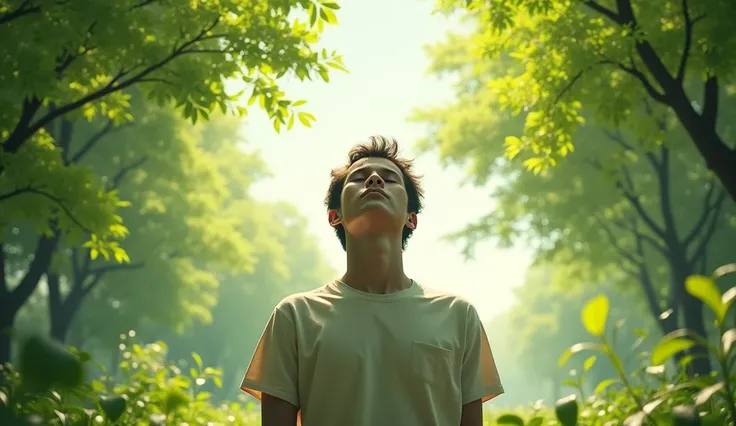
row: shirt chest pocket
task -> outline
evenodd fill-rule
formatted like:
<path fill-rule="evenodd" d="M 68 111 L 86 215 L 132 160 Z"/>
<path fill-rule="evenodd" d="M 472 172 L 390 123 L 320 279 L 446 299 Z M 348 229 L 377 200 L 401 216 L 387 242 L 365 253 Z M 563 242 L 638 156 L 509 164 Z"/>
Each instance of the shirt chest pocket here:
<path fill-rule="evenodd" d="M 452 362 L 452 351 L 431 344 L 418 341 L 412 342 L 412 374 L 419 380 L 432 384 L 450 380 L 452 375 L 451 360 Z"/>

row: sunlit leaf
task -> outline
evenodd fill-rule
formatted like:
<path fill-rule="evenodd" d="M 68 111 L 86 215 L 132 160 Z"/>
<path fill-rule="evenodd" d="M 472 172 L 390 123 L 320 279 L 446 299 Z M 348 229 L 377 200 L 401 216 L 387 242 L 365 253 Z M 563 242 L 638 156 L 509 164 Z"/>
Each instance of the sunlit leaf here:
<path fill-rule="evenodd" d="M 665 337 L 656 345 L 651 354 L 651 365 L 662 365 L 679 352 L 685 351 L 693 347 L 696 344 L 691 340 L 683 338 L 667 338 Z"/>
<path fill-rule="evenodd" d="M 709 277 L 697 275 L 687 277 L 685 285 L 687 290 L 690 294 L 704 302 L 714 313 L 719 323 L 723 322 L 726 310 L 726 308 L 721 299 L 721 294 L 713 279 Z"/>
<path fill-rule="evenodd" d="M 582 322 L 587 332 L 595 336 L 600 337 L 605 333 L 606 323 L 608 318 L 609 306 L 609 302 L 608 297 L 604 295 L 600 295 L 590 300 L 583 308 L 581 314 Z"/>

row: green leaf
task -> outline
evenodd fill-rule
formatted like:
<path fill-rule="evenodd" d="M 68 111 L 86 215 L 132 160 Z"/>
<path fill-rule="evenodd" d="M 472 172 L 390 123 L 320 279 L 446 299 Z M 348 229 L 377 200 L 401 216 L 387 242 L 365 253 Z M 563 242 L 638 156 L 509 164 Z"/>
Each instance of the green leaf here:
<path fill-rule="evenodd" d="M 335 10 L 339 10 L 340 8 L 340 7 L 337 3 L 331 2 L 325 2 L 320 4 L 322 5 L 322 6 L 327 8 Z"/>
<path fill-rule="evenodd" d="M 518 415 L 510 413 L 500 415 L 496 420 L 496 424 L 500 425 L 524 426 L 524 421 Z"/>
<path fill-rule="evenodd" d="M 563 426 L 576 426 L 578 418 L 578 403 L 576 395 L 572 394 L 557 401 L 555 405 L 555 413 L 558 420 Z"/>
<path fill-rule="evenodd" d="M 100 400 L 100 406 L 108 419 L 112 422 L 116 422 L 122 415 L 125 411 L 126 405 L 126 400 L 121 396 L 113 396 L 109 397 L 102 397 Z"/>
<path fill-rule="evenodd" d="M 544 418 L 540 417 L 535 417 L 533 418 L 532 418 L 527 422 L 525 426 L 542 426 L 542 425 L 544 422 Z"/>
<path fill-rule="evenodd" d="M 318 17 L 318 12 L 313 2 L 309 7 L 308 11 L 309 15 L 309 21 L 310 27 L 314 27 L 317 21 Z"/>
<path fill-rule="evenodd" d="M 329 24 L 333 25 L 337 25 L 338 21 L 336 16 L 334 12 L 328 8 L 321 8 L 320 10 L 320 14 L 323 19 Z"/>
<path fill-rule="evenodd" d="M 614 378 L 609 378 L 599 382 L 594 391 L 595 394 L 602 394 L 609 387 L 615 384 L 620 383 L 620 379 Z"/>
<path fill-rule="evenodd" d="M 559 359 L 558 364 L 560 368 L 564 366 L 569 360 L 571 356 L 575 354 L 584 350 L 593 350 L 602 351 L 603 347 L 599 344 L 587 342 L 582 343 L 578 343 L 565 350 Z"/>
<path fill-rule="evenodd" d="M 586 359 L 584 363 L 583 370 L 585 372 L 587 372 L 592 368 L 596 361 L 597 357 L 594 355 Z"/>
<path fill-rule="evenodd" d="M 721 339 L 722 345 L 722 349 L 724 354 L 728 355 L 733 347 L 733 344 L 736 340 L 736 329 L 732 328 L 723 333 Z"/>
<path fill-rule="evenodd" d="M 195 352 L 192 352 L 192 357 L 200 370 L 203 368 L 203 362 L 199 354 Z"/>
<path fill-rule="evenodd" d="M 310 118 L 314 118 L 311 114 L 304 112 L 299 112 L 298 114 L 298 118 L 301 123 L 306 127 L 311 127 Z"/>
<path fill-rule="evenodd" d="M 596 337 L 601 337 L 605 333 L 606 323 L 608 318 L 609 308 L 609 302 L 608 297 L 604 295 L 600 295 L 590 300 L 583 308 L 581 315 L 582 322 L 587 332 Z"/>
<path fill-rule="evenodd" d="M 83 365 L 78 356 L 70 352 L 60 344 L 47 338 L 34 336 L 28 339 L 21 348 L 19 370 L 23 382 L 31 389 L 42 392 L 52 387 L 71 389 L 76 388 L 82 384 L 84 373 Z"/>
<path fill-rule="evenodd" d="M 661 365 L 668 361 L 671 357 L 680 352 L 685 351 L 693 347 L 695 344 L 692 340 L 683 338 L 669 338 L 665 337 L 656 345 L 651 354 L 651 365 Z"/>
<path fill-rule="evenodd" d="M 725 384 L 723 382 L 719 382 L 715 384 L 707 387 L 703 389 L 695 396 L 694 401 L 697 406 L 705 404 L 714 395 L 724 388 Z"/>
<path fill-rule="evenodd" d="M 288 123 L 287 126 L 287 130 L 291 130 L 293 128 L 295 121 L 295 115 L 293 112 L 289 117 Z"/>
<path fill-rule="evenodd" d="M 704 302 L 714 313 L 719 324 L 723 322 L 726 312 L 726 308 L 721 299 L 721 294 L 714 280 L 709 277 L 698 275 L 694 275 L 687 278 L 685 284 L 688 293 Z"/>
<path fill-rule="evenodd" d="M 736 273 L 736 263 L 731 263 L 729 264 L 723 265 L 717 268 L 713 273 L 713 277 L 716 279 L 731 273 Z"/>

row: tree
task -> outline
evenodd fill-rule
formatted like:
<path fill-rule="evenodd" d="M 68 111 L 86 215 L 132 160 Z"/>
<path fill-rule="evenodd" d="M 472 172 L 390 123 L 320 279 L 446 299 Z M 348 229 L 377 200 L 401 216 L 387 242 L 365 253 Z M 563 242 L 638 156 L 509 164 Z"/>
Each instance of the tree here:
<path fill-rule="evenodd" d="M 531 157 L 528 166 L 533 169 L 552 165 L 573 149 L 573 132 L 584 120 L 583 109 L 599 123 L 618 126 L 637 120 L 642 110 L 642 99 L 648 99 L 656 110 L 665 108 L 672 112 L 709 168 L 719 178 L 732 199 L 736 199 L 736 150 L 733 146 L 732 124 L 722 118 L 723 96 L 733 92 L 736 76 L 736 61 L 730 53 L 736 48 L 736 40 L 729 17 L 736 13 L 736 3 L 730 0 L 668 0 L 659 2 L 627 0 L 508 1 L 504 0 L 439 0 L 439 8 L 447 12 L 467 8 L 480 29 L 473 38 L 476 56 L 494 59 L 504 57 L 516 65 L 493 76 L 487 83 L 502 94 L 501 105 L 516 114 L 526 111 L 522 137 L 507 140 L 507 155 L 513 156 L 521 152 Z"/>
<path fill-rule="evenodd" d="M 70 144 L 68 154 L 95 173 L 110 189 L 119 191 L 137 207 L 121 211 L 133 233 L 126 241 L 127 253 L 113 252 L 91 246 L 80 247 L 77 240 L 67 235 L 61 238 L 53 262 L 45 272 L 51 336 L 64 342 L 70 326 L 85 300 L 102 286 L 117 287 L 107 292 L 109 299 L 97 302 L 123 319 L 130 306 L 119 306 L 131 290 L 139 292 L 133 311 L 142 318 L 176 327 L 197 319 L 206 320 L 215 301 L 219 272 L 235 273 L 248 271 L 253 266 L 252 245 L 235 226 L 243 215 L 254 215 L 257 210 L 230 209 L 231 190 L 238 182 L 237 196 L 247 193 L 248 183 L 264 174 L 264 166 L 256 156 L 240 150 L 239 124 L 236 119 L 219 116 L 207 124 L 189 125 L 170 109 L 152 107 L 140 98 L 134 111 L 142 117 L 136 125 L 98 137 L 108 126 L 76 124 L 78 140 Z M 30 231 L 8 240 L 27 257 L 33 249 Z M 23 272 L 26 266 L 16 260 L 17 271 Z M 166 301 L 167 309 L 160 309 L 161 301 Z M 113 257 L 126 256 L 117 263 Z"/>
<path fill-rule="evenodd" d="M 693 153 L 682 130 L 646 106 L 638 122 L 640 129 L 614 129 L 590 125 L 579 127 L 574 136 L 597 143 L 578 144 L 576 152 L 567 159 L 564 166 L 542 170 L 538 174 L 526 173 L 520 161 L 506 159 L 501 142 L 506 131 L 519 130 L 525 117 L 498 110 L 499 94 L 486 89 L 484 84 L 495 71 L 505 67 L 505 62 L 486 63 L 475 59 L 461 38 L 457 36 L 433 50 L 435 72 L 460 72 L 457 104 L 422 111 L 414 118 L 432 125 L 432 135 L 421 143 L 426 150 L 437 146 L 444 161 L 471 162 L 470 176 L 479 185 L 502 178 L 505 182 L 494 190 L 499 205 L 488 215 L 458 234 L 471 244 L 480 239 L 498 236 L 506 245 L 524 238 L 536 245 L 538 258 L 562 264 L 578 265 L 580 282 L 600 282 L 609 278 L 624 283 L 637 282 L 650 312 L 664 334 L 677 329 L 681 313 L 684 325 L 705 336 L 707 332 L 701 303 L 685 293 L 684 278 L 691 274 L 708 272 L 726 260 L 728 243 L 734 234 L 732 206 L 724 206 L 725 193 L 702 166 L 691 161 Z M 695 361 L 696 372 L 707 372 L 710 367 L 705 359 Z M 638 133 L 651 135 L 650 139 L 637 139 Z M 703 206 L 696 211 L 691 205 Z"/>
<path fill-rule="evenodd" d="M 132 1 L 81 4 L 14 1 L 0 7 L 0 39 L 19 41 L 0 46 L 0 57 L 5 66 L 0 71 L 0 199 L 0 236 L 16 223 L 28 223 L 40 233 L 28 270 L 14 288 L 6 279 L 7 273 L 0 274 L 0 331 L 12 327 L 14 317 L 37 286 L 64 234 L 89 235 L 91 248 L 117 253 L 117 260 L 126 258 L 123 248 L 115 241 L 128 234 L 116 210 L 122 205 L 115 191 L 110 191 L 89 172 L 64 158 L 74 137 L 72 124 L 80 117 L 110 119 L 112 128 L 136 119 L 130 113 L 130 89 L 136 88 L 147 98 L 164 105 L 176 104 L 183 116 L 192 120 L 206 119 L 213 110 L 247 112 L 235 102 L 239 96 L 225 91 L 225 82 L 236 77 L 249 84 L 251 103 L 256 102 L 273 118 L 277 131 L 282 123 L 290 128 L 297 117 L 306 126 L 315 118 L 299 109 L 305 101 L 290 101 L 278 87 L 277 80 L 288 74 L 304 80 L 318 75 L 325 81 L 329 80 L 328 67 L 344 69 L 339 54 L 313 51 L 325 23 L 335 24 L 334 3 L 319 3 L 306 0 L 252 3 L 235 0 L 223 2 L 190 2 L 183 6 L 152 1 Z M 9 339 L 6 332 L 0 333 L 0 362 L 9 359 Z M 310 13 L 306 24 L 293 16 L 300 10 Z M 0 247 L 0 259 L 8 252 L 3 243 Z"/>
<path fill-rule="evenodd" d="M 153 108 L 142 103 L 137 110 L 146 120 L 108 137 L 92 150 L 84 163 L 136 207 L 121 212 L 132 234 L 124 243 L 133 262 L 119 263 L 110 260 L 107 252 L 96 253 L 94 248 L 81 248 L 71 245 L 60 252 L 65 259 L 57 270 L 47 273 L 49 287 L 51 330 L 54 337 L 63 340 L 73 318 L 84 298 L 99 285 L 115 286 L 117 290 L 107 291 L 121 301 L 128 291 L 137 291 L 147 296 L 147 300 L 139 300 L 134 310 L 141 312 L 143 306 L 152 309 L 148 317 L 173 326 L 209 317 L 209 310 L 214 304 L 219 275 L 246 272 L 253 267 L 253 244 L 237 227 L 242 218 L 258 214 L 256 205 L 233 209 L 234 200 L 247 194 L 249 182 L 263 175 L 265 166 L 256 155 L 246 153 L 237 147 L 241 140 L 238 119 L 218 115 L 205 124 L 187 125 L 169 109 Z M 64 300 L 58 299 L 59 289 L 52 278 L 61 273 L 71 288 Z M 159 303 L 168 298 L 167 310 L 155 309 L 150 303 Z M 128 283 L 132 280 L 141 283 L 146 289 Z M 83 133 L 96 134 L 97 129 L 91 129 Z M 127 308 L 120 306 L 117 312 Z"/>

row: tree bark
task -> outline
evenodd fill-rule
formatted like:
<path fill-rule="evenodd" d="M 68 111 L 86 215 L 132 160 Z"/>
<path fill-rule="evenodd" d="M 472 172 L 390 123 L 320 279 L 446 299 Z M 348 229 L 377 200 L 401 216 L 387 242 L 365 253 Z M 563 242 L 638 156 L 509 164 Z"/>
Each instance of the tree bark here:
<path fill-rule="evenodd" d="M 27 271 L 16 288 L 9 292 L 4 274 L 2 291 L 0 291 L 0 364 L 10 361 L 12 340 L 10 334 L 13 328 L 18 311 L 22 308 L 36 289 L 41 278 L 47 271 L 52 261 L 52 255 L 59 242 L 59 235 L 41 236 L 38 240 L 34 256 Z"/>
<path fill-rule="evenodd" d="M 51 337 L 63 343 L 67 343 L 68 336 L 72 322 L 81 304 L 82 298 L 78 296 L 79 291 L 72 290 L 63 298 L 60 286 L 60 278 L 58 274 L 49 273 L 47 276 L 47 283 L 49 291 L 49 297 L 48 301 L 49 307 L 50 332 Z"/>

